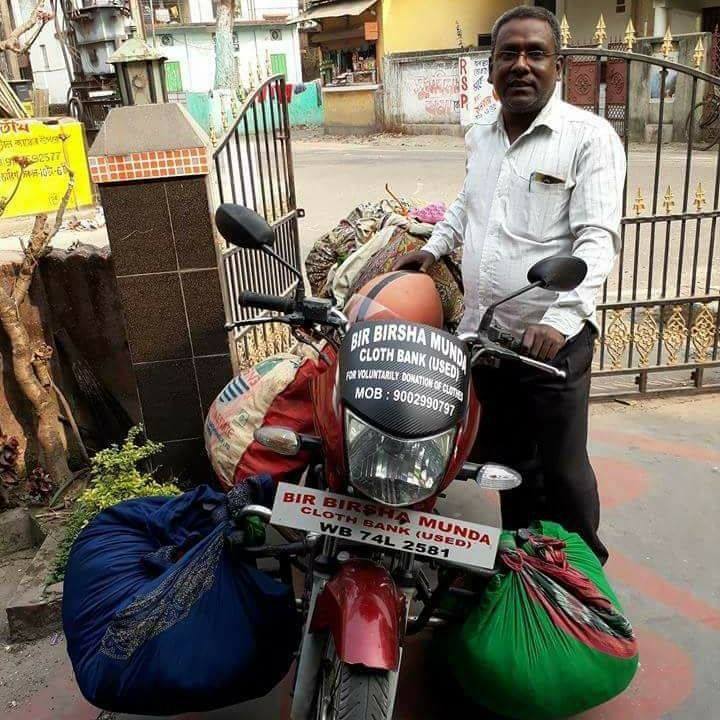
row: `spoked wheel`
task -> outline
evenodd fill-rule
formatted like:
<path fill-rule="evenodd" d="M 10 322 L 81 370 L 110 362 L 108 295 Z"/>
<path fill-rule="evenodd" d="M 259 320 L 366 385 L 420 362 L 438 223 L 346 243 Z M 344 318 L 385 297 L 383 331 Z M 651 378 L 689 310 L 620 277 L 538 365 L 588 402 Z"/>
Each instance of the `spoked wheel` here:
<path fill-rule="evenodd" d="M 393 704 L 390 695 L 390 675 L 388 671 L 370 670 L 359 666 L 347 665 L 338 658 L 333 641 L 330 634 L 324 656 L 315 704 L 315 720 L 390 720 L 389 714 Z"/>
<path fill-rule="evenodd" d="M 720 141 L 720 103 L 710 100 L 698 102 L 689 114 L 686 124 L 686 137 L 690 139 L 690 129 L 692 126 L 692 143 L 694 148 L 700 150 L 709 150 Z"/>
<path fill-rule="evenodd" d="M 72 97 L 68 103 L 68 111 L 69 115 L 79 121 L 84 121 L 84 106 L 81 100 L 76 97 Z"/>

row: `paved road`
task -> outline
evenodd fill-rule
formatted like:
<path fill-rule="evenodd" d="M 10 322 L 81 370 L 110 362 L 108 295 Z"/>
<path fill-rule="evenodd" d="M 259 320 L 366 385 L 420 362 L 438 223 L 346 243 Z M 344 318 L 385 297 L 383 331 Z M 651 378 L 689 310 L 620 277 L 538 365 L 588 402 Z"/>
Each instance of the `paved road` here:
<path fill-rule="evenodd" d="M 594 406 L 591 421 L 591 452 L 600 483 L 603 508 L 602 534 L 611 551 L 608 573 L 638 634 L 642 666 L 630 690 L 615 700 L 581 716 L 575 720 L 708 720 L 717 717 L 720 694 L 716 672 L 720 661 L 720 576 L 716 570 L 718 535 L 716 519 L 720 514 L 720 430 L 720 402 L 715 398 L 669 402 L 649 401 L 630 407 Z M 428 637 L 421 637 L 408 648 L 400 687 L 397 720 L 432 720 L 448 717 L 442 677 L 427 665 Z M 439 510 L 449 516 L 462 516 L 480 522 L 498 522 L 495 494 L 481 492 L 469 484 L 456 484 Z M 242 708 L 195 716 L 191 720 L 249 720 L 287 717 L 287 684 L 267 699 Z M 487 716 L 469 707 L 461 709 L 456 703 L 456 714 L 488 720 Z"/>
<path fill-rule="evenodd" d="M 716 717 L 720 698 L 716 667 L 720 666 L 720 575 L 716 572 L 718 536 L 716 519 L 720 514 L 720 403 L 714 396 L 701 399 L 645 402 L 631 407 L 595 406 L 592 412 L 592 458 L 599 475 L 604 509 L 602 532 L 612 551 L 608 572 L 637 630 L 641 645 L 641 669 L 631 690 L 616 700 L 583 716 L 582 720 L 706 720 Z M 303 243 L 306 248 L 358 202 L 383 196 L 386 181 L 398 193 L 428 200 L 451 200 L 463 179 L 463 149 L 456 144 L 399 145 L 296 143 L 296 170 L 299 202 L 309 213 L 301 226 Z M 42 669 L 42 689 L 29 697 L 17 697 L 18 707 L 10 709 L 0 686 L 0 717 L 39 720 L 94 720 L 99 712 L 81 700 L 66 659 L 56 656 Z M 408 650 L 401 683 L 397 720 L 431 720 L 448 715 L 441 678 L 425 667 L 426 638 L 419 638 Z M 192 716 L 192 720 L 287 719 L 289 679 L 268 697 L 239 708 Z M 497 522 L 496 499 L 465 484 L 452 489 L 441 511 L 481 522 Z M 631 162 L 631 183 L 652 184 L 653 154 L 635 150 Z M 663 183 L 671 182 L 679 195 L 684 171 L 683 155 L 672 151 L 663 166 Z M 700 176 L 710 199 L 715 157 L 704 155 L 696 163 L 693 180 Z M 40 653 L 40 643 L 27 648 L 28 659 L 13 651 L 8 659 L 9 672 L 28 672 L 33 653 Z M 125 716 L 116 720 L 141 720 Z"/>
<path fill-rule="evenodd" d="M 599 477 L 603 507 L 602 534 L 612 552 L 608 573 L 640 638 L 641 668 L 631 688 L 622 696 L 576 720 L 709 720 L 716 717 L 720 698 L 716 669 L 720 666 L 720 576 L 717 571 L 720 462 L 720 404 L 715 396 L 688 400 L 648 401 L 632 406 L 594 406 L 591 415 L 591 455 Z M 396 720 L 431 720 L 447 717 L 447 692 L 442 674 L 429 670 L 426 661 L 429 648 L 426 636 L 413 641 L 405 656 Z M 99 712 L 80 700 L 66 660 L 52 667 L 43 678 L 44 688 L 2 716 L 14 720 L 95 720 Z M 267 698 L 239 707 L 211 713 L 186 716 L 181 720 L 287 720 L 289 679 Z M 482 522 L 497 522 L 497 506 L 493 494 L 480 492 L 468 483 L 454 486 L 440 511 Z M 454 695 L 456 713 L 486 719 L 477 709 L 460 708 Z M 120 715 L 116 720 L 151 720 Z"/>
<path fill-rule="evenodd" d="M 312 247 L 312 243 L 361 202 L 379 200 L 387 196 L 384 189 L 387 182 L 396 194 L 416 200 L 452 202 L 462 184 L 464 173 L 464 151 L 461 141 L 445 138 L 393 139 L 362 143 L 322 142 L 295 142 L 294 149 L 298 204 L 306 210 L 306 218 L 301 221 L 301 243 L 304 254 Z M 650 225 L 643 226 L 638 249 L 638 288 L 647 288 L 651 258 L 653 266 L 652 281 L 656 297 L 662 286 L 666 244 L 668 244 L 668 269 L 666 282 L 671 294 L 676 283 L 680 254 L 680 234 L 684 224 L 686 238 L 682 255 L 684 271 L 680 289 L 688 292 L 695 252 L 696 222 L 658 223 L 652 239 Z M 682 210 L 686 162 L 685 152 L 676 146 L 663 147 L 658 182 L 657 214 L 664 214 L 662 202 L 669 186 L 672 190 L 675 204 L 672 213 Z M 651 214 L 656 153 L 646 146 L 631 147 L 629 166 L 629 184 L 634 199 L 639 187 L 647 205 L 643 215 Z M 702 184 L 707 203 L 705 210 L 711 209 L 715 184 L 717 156 L 715 152 L 695 153 L 690 170 L 688 205 L 690 211 L 694 210 L 692 203 L 698 183 Z M 712 225 L 710 220 L 703 222 L 699 235 L 697 295 L 704 292 Z M 635 232 L 632 228 L 628 233 L 621 293 L 624 299 L 629 299 L 634 261 Z M 716 270 L 711 280 L 714 289 L 720 288 L 720 270 Z M 714 263 L 720 264 L 720 242 L 715 242 Z M 617 277 L 610 282 L 617 288 Z"/>

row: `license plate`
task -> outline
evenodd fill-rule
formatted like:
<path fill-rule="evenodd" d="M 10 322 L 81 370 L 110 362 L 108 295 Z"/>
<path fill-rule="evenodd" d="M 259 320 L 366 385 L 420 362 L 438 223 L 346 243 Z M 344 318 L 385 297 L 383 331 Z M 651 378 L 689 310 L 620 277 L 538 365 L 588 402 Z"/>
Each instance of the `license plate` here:
<path fill-rule="evenodd" d="M 279 483 L 270 521 L 277 525 L 339 538 L 377 547 L 381 549 L 412 553 L 465 565 L 490 569 L 494 567 L 501 529 L 402 508 L 394 508 L 329 492 Z"/>

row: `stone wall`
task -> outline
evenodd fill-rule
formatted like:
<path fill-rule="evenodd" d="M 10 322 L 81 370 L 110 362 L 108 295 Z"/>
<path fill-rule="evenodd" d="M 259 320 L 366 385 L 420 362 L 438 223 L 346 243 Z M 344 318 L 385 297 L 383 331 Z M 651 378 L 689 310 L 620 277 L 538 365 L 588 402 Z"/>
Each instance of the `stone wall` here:
<path fill-rule="evenodd" d="M 19 310 L 33 342 L 45 342 L 53 347 L 53 376 L 72 407 L 83 436 L 90 449 L 102 447 L 123 437 L 130 422 L 139 422 L 139 407 L 125 334 L 121 307 L 108 248 L 99 249 L 89 246 L 81 246 L 70 251 L 54 250 L 41 263 L 32 283 L 29 296 Z M 4 333 L 0 333 L 0 352 L 2 363 L 0 398 L 0 428 L 4 434 L 17 436 L 20 441 L 23 464 L 30 471 L 37 462 L 37 448 L 34 442 L 33 415 L 14 378 L 10 348 Z M 0 281 L 9 290 L 12 286 L 16 270 L 21 261 L 20 253 L 5 252 L 0 267 Z M 78 463 L 79 453 L 69 429 L 66 433 L 71 463 Z"/>
<path fill-rule="evenodd" d="M 384 122 L 387 130 L 412 134 L 461 134 L 459 103 L 459 87 L 458 52 L 432 52 L 401 55 L 389 55 L 384 58 L 383 71 L 384 99 Z"/>
<path fill-rule="evenodd" d="M 659 67 L 650 63 L 633 62 L 631 66 L 630 83 L 630 118 L 629 129 L 631 142 L 656 142 L 660 104 L 657 99 L 651 98 L 652 75 L 659 76 Z M 691 77 L 682 73 L 677 73 L 674 96 L 671 101 L 664 102 L 663 137 L 664 142 L 686 142 L 686 125 L 691 106 L 693 81 Z M 706 51 L 703 69 L 706 73 L 710 71 L 710 52 L 712 37 L 710 33 L 681 35 L 675 38 L 675 52 L 668 59 L 677 62 L 690 68 L 694 66 L 693 56 L 698 39 L 702 38 Z M 662 57 L 661 52 L 662 38 L 643 38 L 638 41 L 634 52 L 646 55 Z M 705 83 L 699 81 L 696 98 L 696 103 L 703 99 L 705 91 Z M 670 71 L 666 82 L 669 89 L 675 72 Z"/>

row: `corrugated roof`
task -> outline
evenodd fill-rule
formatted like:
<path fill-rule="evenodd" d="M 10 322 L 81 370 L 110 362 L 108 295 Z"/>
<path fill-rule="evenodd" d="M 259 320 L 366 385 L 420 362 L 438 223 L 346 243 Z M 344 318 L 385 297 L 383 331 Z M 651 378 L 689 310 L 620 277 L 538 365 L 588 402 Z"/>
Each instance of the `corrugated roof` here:
<path fill-rule="evenodd" d="M 356 16 L 361 14 L 377 3 L 377 0 L 343 0 L 327 4 L 311 8 L 300 16 L 300 20 L 316 20 L 320 19 L 347 16 Z"/>

